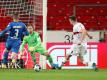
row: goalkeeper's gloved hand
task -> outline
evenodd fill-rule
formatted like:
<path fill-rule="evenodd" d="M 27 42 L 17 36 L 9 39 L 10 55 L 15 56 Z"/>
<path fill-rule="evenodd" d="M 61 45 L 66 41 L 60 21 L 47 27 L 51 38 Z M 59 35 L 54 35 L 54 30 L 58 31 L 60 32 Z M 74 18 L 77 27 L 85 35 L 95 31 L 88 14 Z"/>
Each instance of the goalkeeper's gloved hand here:
<path fill-rule="evenodd" d="M 31 52 L 35 51 L 35 47 L 29 47 L 29 51 Z"/>

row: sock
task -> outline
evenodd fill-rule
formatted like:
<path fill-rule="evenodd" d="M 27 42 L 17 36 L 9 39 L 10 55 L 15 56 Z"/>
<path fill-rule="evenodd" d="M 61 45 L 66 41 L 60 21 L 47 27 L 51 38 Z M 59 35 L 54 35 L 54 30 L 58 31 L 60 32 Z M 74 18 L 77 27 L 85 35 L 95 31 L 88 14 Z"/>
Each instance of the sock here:
<path fill-rule="evenodd" d="M 64 57 L 62 60 L 63 64 L 64 63 L 67 61 Z"/>
<path fill-rule="evenodd" d="M 87 55 L 83 55 L 83 64 L 87 65 L 88 67 L 89 62 L 89 58 L 88 60 Z"/>
<path fill-rule="evenodd" d="M 3 59 L 2 63 L 5 64 L 7 64 L 8 60 L 8 51 L 5 51 L 4 56 L 3 54 Z"/>
<path fill-rule="evenodd" d="M 34 64 L 36 64 L 36 58 L 34 53 L 31 53 L 32 61 L 33 59 Z"/>
<path fill-rule="evenodd" d="M 51 56 L 47 56 L 47 60 L 48 59 L 50 64 L 54 63 L 53 62 L 53 61 Z"/>
<path fill-rule="evenodd" d="M 93 63 L 93 62 L 88 61 L 88 66 L 92 67 Z"/>
<path fill-rule="evenodd" d="M 24 60 L 22 59 L 17 59 L 17 63 L 19 68 L 24 68 L 25 67 L 24 64 Z"/>

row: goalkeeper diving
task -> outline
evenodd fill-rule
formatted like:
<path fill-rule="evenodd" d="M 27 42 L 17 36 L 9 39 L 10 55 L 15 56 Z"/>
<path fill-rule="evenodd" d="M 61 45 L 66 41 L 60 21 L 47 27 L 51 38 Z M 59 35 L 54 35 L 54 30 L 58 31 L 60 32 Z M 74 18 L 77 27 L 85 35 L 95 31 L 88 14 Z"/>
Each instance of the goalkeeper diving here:
<path fill-rule="evenodd" d="M 52 66 L 53 62 L 52 58 L 48 53 L 47 51 L 43 46 L 38 32 L 34 31 L 34 27 L 30 24 L 27 26 L 27 29 L 29 33 L 29 35 L 24 37 L 22 43 L 20 47 L 20 51 L 19 49 L 20 53 L 18 57 L 20 63 L 20 61 L 23 55 L 24 45 L 27 44 L 28 46 L 28 51 L 30 52 L 32 59 L 34 63 L 34 66 L 36 64 L 36 60 L 35 53 L 37 52 L 41 54 L 42 55 L 46 56 L 49 61 L 49 62 L 51 65 Z M 52 68 L 53 68 L 54 67 L 52 67 Z"/>

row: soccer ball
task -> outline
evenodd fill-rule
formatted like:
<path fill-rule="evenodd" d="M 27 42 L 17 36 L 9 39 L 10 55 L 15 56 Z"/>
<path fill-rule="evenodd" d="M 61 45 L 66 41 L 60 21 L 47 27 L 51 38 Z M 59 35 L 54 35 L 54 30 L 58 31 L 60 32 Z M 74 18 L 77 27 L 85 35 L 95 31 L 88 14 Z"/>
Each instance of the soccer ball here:
<path fill-rule="evenodd" d="M 38 64 L 37 63 L 34 67 L 34 71 L 38 72 L 41 71 L 41 66 Z"/>

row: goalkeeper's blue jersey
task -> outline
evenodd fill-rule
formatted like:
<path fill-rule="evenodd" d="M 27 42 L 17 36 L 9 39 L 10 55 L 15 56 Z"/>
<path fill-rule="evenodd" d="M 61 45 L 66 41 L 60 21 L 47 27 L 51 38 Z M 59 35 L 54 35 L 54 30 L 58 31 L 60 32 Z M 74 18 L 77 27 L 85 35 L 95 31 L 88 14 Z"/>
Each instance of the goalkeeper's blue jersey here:
<path fill-rule="evenodd" d="M 28 35 L 28 30 L 27 32 L 26 26 L 23 22 L 19 21 L 20 22 L 13 22 L 9 23 L 6 29 L 1 32 L 1 36 L 2 35 L 7 32 L 9 32 L 8 37 L 8 38 L 15 39 L 21 39 L 23 35 Z"/>

